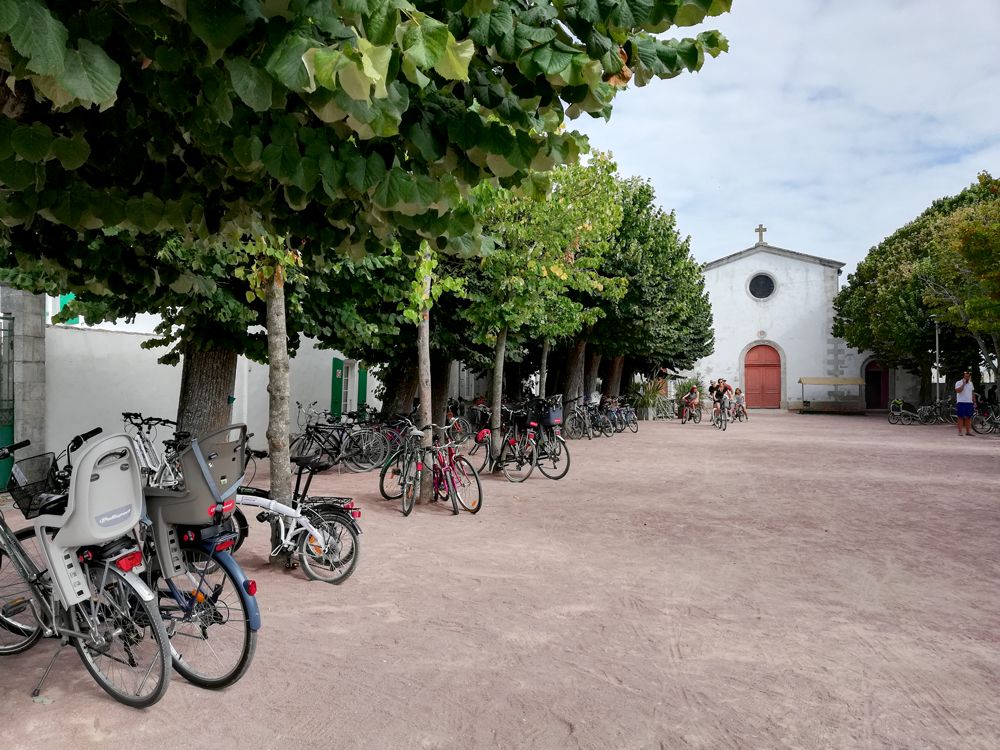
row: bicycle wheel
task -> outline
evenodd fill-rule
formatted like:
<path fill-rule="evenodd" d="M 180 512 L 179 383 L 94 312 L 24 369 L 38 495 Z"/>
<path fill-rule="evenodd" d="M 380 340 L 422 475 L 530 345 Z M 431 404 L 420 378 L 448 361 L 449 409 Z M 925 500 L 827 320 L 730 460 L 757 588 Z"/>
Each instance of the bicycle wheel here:
<path fill-rule="evenodd" d="M 127 577 L 113 566 L 88 566 L 85 571 L 92 593 L 92 597 L 73 606 L 67 616 L 71 627 L 85 635 L 71 638 L 84 665 L 98 684 L 117 701 L 134 708 L 144 708 L 159 702 L 170 683 L 170 642 L 162 619 L 151 601 L 146 601 Z"/>
<path fill-rule="evenodd" d="M 257 642 L 257 632 L 250 627 L 249 617 L 238 584 L 226 567 L 218 562 L 218 558 L 200 549 L 187 549 L 183 551 L 185 571 L 171 581 L 173 589 L 160 579 L 157 583 L 160 611 L 173 647 L 173 666 L 187 681 L 204 688 L 219 689 L 237 682 L 246 672 L 253 658 Z"/>
<path fill-rule="evenodd" d="M 703 415 L 702 410 L 699 406 L 698 408 L 694 409 L 692 416 L 692 421 L 696 424 L 700 424 Z"/>
<path fill-rule="evenodd" d="M 401 497 L 403 490 L 402 480 L 403 476 L 402 470 L 405 457 L 405 449 L 399 449 L 385 461 L 380 473 L 379 484 L 379 490 L 382 497 L 387 500 L 393 500 Z"/>
<path fill-rule="evenodd" d="M 302 533 L 299 550 L 300 562 L 305 573 L 310 579 L 338 585 L 344 582 L 353 572 L 357 564 L 359 555 L 359 541 L 357 532 L 339 511 L 321 510 L 309 512 L 309 520 L 319 534 L 318 538 L 310 532 Z"/>
<path fill-rule="evenodd" d="M 417 467 L 417 462 L 415 454 L 411 454 L 406 457 L 402 471 L 401 486 L 402 486 L 401 499 L 401 505 L 403 516 L 409 516 L 414 506 L 416 497 L 419 492 L 420 476 L 420 472 Z"/>
<path fill-rule="evenodd" d="M 449 431 L 452 441 L 459 445 L 463 445 L 473 437 L 475 433 L 471 424 L 466 418 L 462 417 L 456 418 Z"/>
<path fill-rule="evenodd" d="M 534 441 L 523 436 L 515 445 L 505 442 L 501 448 L 499 462 L 504 476 L 511 482 L 524 482 L 531 474 L 537 460 Z"/>
<path fill-rule="evenodd" d="M 570 464 L 570 451 L 563 437 L 548 433 L 545 438 L 545 444 L 544 453 L 540 453 L 537 464 L 539 469 L 543 475 L 551 479 L 556 480 L 563 478 L 568 472 Z"/>
<path fill-rule="evenodd" d="M 921 408 L 918 412 L 918 417 L 920 424 L 925 425 L 931 424 L 935 421 L 935 417 L 933 413 L 929 408 L 925 409 Z"/>
<path fill-rule="evenodd" d="M 249 526 L 245 515 L 241 509 L 237 507 L 228 522 L 232 531 L 238 534 L 233 547 L 230 551 L 230 554 L 234 554 L 239 550 L 249 533 Z"/>
<path fill-rule="evenodd" d="M 627 414 L 626 419 L 626 425 L 632 433 L 637 433 L 639 430 L 639 425 L 638 421 L 637 416 L 634 411 L 630 409 Z"/>
<path fill-rule="evenodd" d="M 44 631 L 32 611 L 32 602 L 39 605 L 32 590 L 16 569 L 5 550 L 0 547 L 0 656 L 17 654 L 27 650 L 37 643 Z M 34 526 L 17 531 L 14 535 L 23 549 L 41 571 L 48 567 L 41 549 L 37 544 Z M 38 607 L 38 611 L 44 611 L 44 607 Z"/>
<path fill-rule="evenodd" d="M 900 416 L 898 413 L 890 411 L 887 417 L 889 423 L 895 425 L 900 424 Z"/>
<path fill-rule="evenodd" d="M 972 429 L 979 434 L 985 434 L 991 431 L 989 425 L 981 414 L 975 414 L 971 420 Z"/>
<path fill-rule="evenodd" d="M 583 438 L 583 426 L 582 421 L 578 415 L 573 412 L 568 418 L 564 426 L 564 432 L 566 437 L 574 440 Z"/>
<path fill-rule="evenodd" d="M 319 443 L 313 435 L 307 433 L 303 433 L 292 438 L 289 444 L 289 456 L 312 456 L 317 455 L 321 452 L 322 448 Z"/>
<path fill-rule="evenodd" d="M 435 457 L 433 466 L 432 487 L 434 500 L 443 502 L 449 498 L 449 488 L 445 478 L 444 474 Z"/>
<path fill-rule="evenodd" d="M 352 433 L 345 438 L 341 455 L 345 463 L 351 471 L 360 472 L 365 472 L 382 465 L 388 454 L 388 442 L 384 435 L 372 430 L 360 430 Z"/>
<path fill-rule="evenodd" d="M 728 424 L 728 409 L 721 409 L 719 418 L 720 420 L 720 428 L 722 431 L 726 431 Z"/>
<path fill-rule="evenodd" d="M 468 459 L 463 456 L 456 456 L 454 462 L 454 469 L 453 476 L 455 481 L 454 486 L 457 501 L 463 509 L 473 514 L 478 513 L 482 506 L 483 497 L 480 479 L 477 472 Z"/>
<path fill-rule="evenodd" d="M 681 407 L 680 421 L 682 425 L 687 423 L 688 418 L 688 407 Z"/>
<path fill-rule="evenodd" d="M 606 437 L 612 437 L 615 433 L 615 429 L 610 419 L 607 415 L 602 415 L 599 426 L 602 434 Z"/>
<path fill-rule="evenodd" d="M 908 412 L 902 412 L 899 417 L 901 424 L 906 425 L 911 425 L 913 422 L 913 418 Z"/>

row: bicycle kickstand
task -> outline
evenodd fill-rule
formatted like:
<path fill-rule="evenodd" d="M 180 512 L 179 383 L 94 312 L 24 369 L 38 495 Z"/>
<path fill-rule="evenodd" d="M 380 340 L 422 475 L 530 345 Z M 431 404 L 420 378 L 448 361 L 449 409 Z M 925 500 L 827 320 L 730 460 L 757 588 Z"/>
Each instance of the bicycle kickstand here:
<path fill-rule="evenodd" d="M 68 644 L 68 639 L 64 635 L 60 640 L 59 645 L 45 669 L 38 683 L 32 692 L 32 697 L 35 698 L 40 695 L 43 684 L 56 660 L 61 653 L 63 648 Z"/>

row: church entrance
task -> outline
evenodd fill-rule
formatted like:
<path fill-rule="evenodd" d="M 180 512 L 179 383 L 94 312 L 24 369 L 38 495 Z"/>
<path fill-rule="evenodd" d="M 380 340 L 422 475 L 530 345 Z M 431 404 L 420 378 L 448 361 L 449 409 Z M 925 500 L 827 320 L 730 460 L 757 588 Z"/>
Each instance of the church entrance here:
<path fill-rule="evenodd" d="M 865 391 L 866 409 L 887 409 L 889 397 L 889 369 L 880 362 L 872 361 L 867 364 L 864 375 L 865 381 Z"/>
<path fill-rule="evenodd" d="M 745 372 L 744 376 L 746 401 L 748 408 L 780 408 L 781 394 L 781 361 L 779 353 L 772 347 L 767 345 L 758 345 L 748 351 L 745 358 Z"/>

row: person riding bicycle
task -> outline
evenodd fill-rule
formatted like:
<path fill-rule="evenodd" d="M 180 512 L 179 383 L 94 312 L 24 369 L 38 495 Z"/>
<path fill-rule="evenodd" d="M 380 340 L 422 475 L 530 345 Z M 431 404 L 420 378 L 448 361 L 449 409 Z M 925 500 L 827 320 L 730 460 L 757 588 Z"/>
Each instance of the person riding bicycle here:
<path fill-rule="evenodd" d="M 718 417 L 724 399 L 733 395 L 733 388 L 728 384 L 724 378 L 720 378 L 717 383 L 713 400 L 713 419 Z"/>
<path fill-rule="evenodd" d="M 734 407 L 733 405 L 734 415 L 741 413 L 746 416 L 745 396 L 741 388 L 736 388 L 734 394 Z"/>
<path fill-rule="evenodd" d="M 700 405 L 700 394 L 696 385 L 692 385 L 688 392 L 682 397 L 683 405 L 689 412 L 692 411 Z"/>

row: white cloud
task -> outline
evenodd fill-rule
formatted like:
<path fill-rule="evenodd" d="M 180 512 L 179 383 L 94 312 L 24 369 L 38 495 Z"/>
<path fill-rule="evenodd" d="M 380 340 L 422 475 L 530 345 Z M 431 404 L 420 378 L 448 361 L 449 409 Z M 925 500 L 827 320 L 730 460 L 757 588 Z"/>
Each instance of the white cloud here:
<path fill-rule="evenodd" d="M 623 174 L 650 177 L 664 209 L 676 208 L 681 232 L 692 235 L 695 257 L 706 261 L 753 245 L 757 223 L 770 227 L 765 239 L 775 245 L 845 261 L 850 271 L 872 246 L 923 211 L 934 199 L 961 191 L 984 169 L 1000 175 L 1000 60 L 995 42 L 1000 35 L 1000 3 L 995 0 L 911 0 L 863 2 L 859 0 L 737 0 L 732 13 L 710 20 L 702 28 L 718 28 L 730 39 L 730 53 L 706 61 L 703 71 L 620 94 L 610 123 L 583 117 L 571 125 L 588 134 L 594 147 L 613 151 Z"/>

